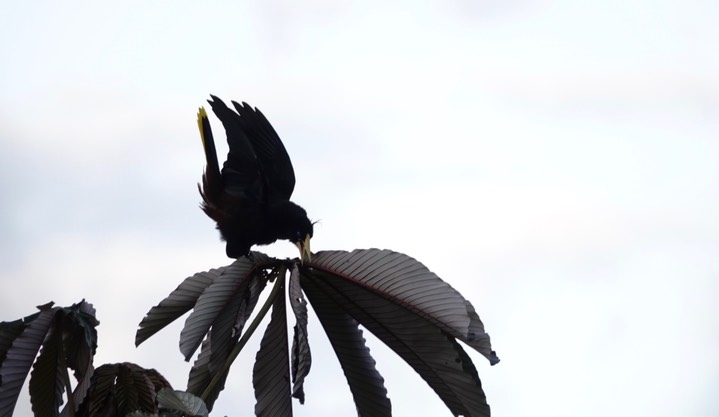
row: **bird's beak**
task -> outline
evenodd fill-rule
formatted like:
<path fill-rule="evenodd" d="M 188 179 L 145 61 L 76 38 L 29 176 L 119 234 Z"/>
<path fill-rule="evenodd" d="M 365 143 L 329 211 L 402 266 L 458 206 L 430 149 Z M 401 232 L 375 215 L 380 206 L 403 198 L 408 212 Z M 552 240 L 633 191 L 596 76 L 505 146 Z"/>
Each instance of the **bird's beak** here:
<path fill-rule="evenodd" d="M 305 239 L 303 241 L 299 241 L 295 244 L 298 248 L 300 252 L 300 260 L 301 264 L 306 260 L 311 262 L 310 240 L 310 236 L 306 235 Z"/>

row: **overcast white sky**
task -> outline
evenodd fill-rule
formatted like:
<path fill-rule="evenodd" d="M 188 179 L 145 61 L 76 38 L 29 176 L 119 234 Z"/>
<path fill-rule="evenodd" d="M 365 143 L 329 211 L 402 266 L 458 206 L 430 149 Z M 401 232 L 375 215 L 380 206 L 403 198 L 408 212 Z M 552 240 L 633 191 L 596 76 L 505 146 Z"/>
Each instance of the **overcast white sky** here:
<path fill-rule="evenodd" d="M 719 5 L 714 1 L 405 1 L 274 1 L 252 2 L 1 2 L 0 12 L 0 320 L 17 319 L 50 300 L 66 306 L 85 298 L 98 309 L 100 343 L 95 363 L 130 361 L 160 370 L 176 388 L 184 389 L 188 370 L 177 347 L 182 320 L 135 350 L 134 333 L 142 316 L 190 274 L 228 263 L 212 222 L 199 211 L 197 185 L 204 163 L 195 121 L 196 110 L 211 93 L 259 106 L 278 130 L 293 160 L 298 182 L 293 199 L 319 220 L 312 249 L 390 248 L 414 256 L 473 301 L 503 362 L 491 368 L 479 354 L 473 355 L 495 416 L 718 416 L 719 352 Z M 314 319 L 309 334 L 315 362 L 306 383 L 307 404 L 294 407 L 297 416 L 354 415 L 354 405 L 332 350 Z M 398 417 L 451 415 L 430 389 L 386 348 L 371 344 Z M 236 417 L 254 413 L 250 369 L 260 336 L 236 364 L 212 415 Z M 295 256 L 296 249 L 286 241 L 264 249 L 274 256 Z M 15 415 L 30 416 L 29 402 L 23 397 Z"/>

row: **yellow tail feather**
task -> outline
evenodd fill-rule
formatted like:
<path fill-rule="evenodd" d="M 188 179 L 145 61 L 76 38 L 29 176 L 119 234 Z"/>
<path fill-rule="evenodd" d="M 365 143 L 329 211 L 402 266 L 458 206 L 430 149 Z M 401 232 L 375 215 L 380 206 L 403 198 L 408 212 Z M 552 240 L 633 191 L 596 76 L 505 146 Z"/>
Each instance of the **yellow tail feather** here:
<path fill-rule="evenodd" d="M 197 120 L 198 126 L 200 133 L 203 146 L 205 145 L 205 136 L 203 126 L 203 119 L 207 119 L 207 114 L 203 106 L 198 109 Z"/>

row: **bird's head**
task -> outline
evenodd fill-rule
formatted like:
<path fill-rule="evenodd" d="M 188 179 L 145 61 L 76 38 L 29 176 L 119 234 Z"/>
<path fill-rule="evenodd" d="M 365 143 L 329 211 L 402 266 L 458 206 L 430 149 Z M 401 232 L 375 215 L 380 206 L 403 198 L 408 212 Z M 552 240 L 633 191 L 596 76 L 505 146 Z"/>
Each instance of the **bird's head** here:
<path fill-rule="evenodd" d="M 278 230 L 279 238 L 288 240 L 296 245 L 300 252 L 300 261 L 311 260 L 310 241 L 313 235 L 313 224 L 309 219 L 305 210 L 301 207 L 289 201 L 274 210 L 275 223 Z"/>

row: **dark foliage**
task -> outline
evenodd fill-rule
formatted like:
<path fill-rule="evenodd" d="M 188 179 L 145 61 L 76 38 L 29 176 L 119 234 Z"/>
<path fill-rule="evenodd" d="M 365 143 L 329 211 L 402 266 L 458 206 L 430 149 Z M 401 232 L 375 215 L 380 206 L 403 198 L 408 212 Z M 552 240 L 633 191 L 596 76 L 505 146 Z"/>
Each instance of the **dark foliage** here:
<path fill-rule="evenodd" d="M 164 388 L 172 388 L 163 376 L 153 369 L 145 369 L 133 363 L 116 363 L 103 365 L 97 368 L 92 378 L 92 383 L 86 399 L 77 414 L 78 417 L 105 417 L 124 416 L 133 412 L 156 413 L 160 410 L 156 403 L 157 393 Z"/>
<path fill-rule="evenodd" d="M 437 393 L 453 414 L 478 417 L 491 415 L 477 371 L 459 341 L 483 354 L 493 365 L 499 361 L 491 346 L 483 325 L 470 302 L 416 260 L 406 255 L 386 250 L 371 249 L 367 250 L 319 252 L 309 261 L 273 259 L 257 252 L 237 260 L 230 266 L 196 274 L 188 278 L 160 304 L 152 308 L 140 324 L 137 340 L 141 342 L 173 321 L 183 312 L 193 308 L 182 332 L 180 345 L 195 348 L 182 350 L 188 359 L 203 338 L 201 351 L 190 374 L 187 390 L 203 397 L 210 409 L 220 392 L 230 364 L 267 310 L 272 307 L 273 313 L 256 359 L 253 381 L 257 400 L 256 411 L 257 416 L 284 416 L 291 412 L 291 396 L 304 400 L 302 384 L 310 369 L 311 359 L 307 330 L 306 295 L 327 333 L 344 371 L 360 416 L 391 416 L 391 407 L 384 384 L 362 336 L 360 325 L 372 332 L 411 366 Z M 265 283 L 273 280 L 275 284 L 266 304 L 246 332 L 239 336 Z M 287 335 L 285 290 L 289 269 L 289 297 L 295 319 L 291 349 Z M 211 367 L 213 355 L 219 356 L 217 363 L 227 363 L 225 367 Z M 235 323 L 232 331 L 222 330 L 230 322 Z"/>
<path fill-rule="evenodd" d="M 95 317 L 95 311 L 92 305 L 83 301 L 67 308 L 53 307 L 53 302 L 38 307 L 39 312 L 19 320 L 0 323 L 0 416 L 11 416 L 23 383 L 32 367 L 29 389 L 33 411 L 36 416 L 57 416 L 63 401 L 63 394 L 71 389 L 68 369 L 73 371 L 76 383 L 68 405 L 75 409 L 83 400 L 90 386 L 93 373 L 93 359 L 97 345 L 97 334 L 95 328 L 99 323 Z"/>

